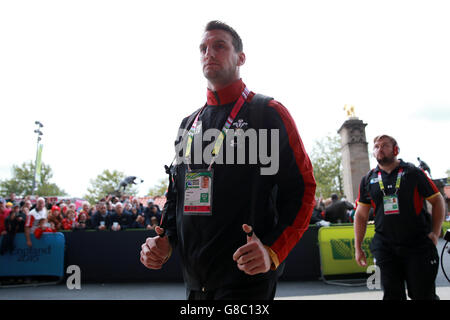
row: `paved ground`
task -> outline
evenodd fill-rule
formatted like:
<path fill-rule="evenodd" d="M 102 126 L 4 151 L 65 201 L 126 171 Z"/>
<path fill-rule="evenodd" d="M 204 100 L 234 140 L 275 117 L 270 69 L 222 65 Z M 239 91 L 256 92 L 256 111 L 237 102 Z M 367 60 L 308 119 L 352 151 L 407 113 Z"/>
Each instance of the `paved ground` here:
<path fill-rule="evenodd" d="M 185 291 L 183 283 L 148 283 L 91 283 L 81 284 L 81 290 L 74 289 L 70 291 L 65 284 L 38 286 L 30 287 L 0 288 L 0 300 L 114 300 L 185 300 Z M 327 284 L 321 281 L 305 281 L 303 282 L 280 282 L 277 290 L 276 299 L 283 300 L 380 300 L 382 297 L 382 290 L 370 290 L 365 286 L 352 287 Z M 437 289 L 437 293 L 442 300 L 450 300 L 450 284 L 443 275 L 441 267 L 439 267 L 439 273 L 436 281 Z M 446 252 L 444 257 L 445 269 L 450 278 L 450 255 Z M 440 254 L 445 241 L 440 238 L 438 249 Z"/>
<path fill-rule="evenodd" d="M 55 285 L 47 286 L 0 289 L 0 300 L 185 300 L 185 292 L 184 285 L 180 283 L 129 283 L 113 284 L 109 283 L 107 284 L 83 284 L 80 290 L 70 290 L 64 285 Z M 365 287 L 345 287 L 326 284 L 321 281 L 309 281 L 307 282 L 280 282 L 278 288 L 276 296 L 276 300 L 382 300 L 382 290 L 370 290 Z M 450 300 L 450 283 L 445 286 L 437 286 L 437 293 L 442 300 Z"/>

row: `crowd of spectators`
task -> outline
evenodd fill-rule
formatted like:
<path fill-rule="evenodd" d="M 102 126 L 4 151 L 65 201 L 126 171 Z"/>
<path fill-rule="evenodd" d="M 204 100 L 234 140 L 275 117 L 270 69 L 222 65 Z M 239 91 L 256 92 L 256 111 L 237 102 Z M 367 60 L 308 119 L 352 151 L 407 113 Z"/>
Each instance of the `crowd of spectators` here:
<path fill-rule="evenodd" d="M 145 206 L 137 198 L 108 196 L 93 205 L 85 200 L 79 208 L 70 200 L 47 200 L 39 197 L 33 205 L 29 196 L 18 200 L 14 193 L 8 198 L 0 198 L 0 235 L 5 236 L 0 247 L 0 253 L 10 250 L 16 233 L 24 232 L 28 227 L 35 238 L 40 238 L 43 232 L 76 231 L 82 230 L 117 231 L 129 229 L 154 229 L 159 223 L 161 219 L 161 208 L 150 199 Z"/>
<path fill-rule="evenodd" d="M 337 194 L 332 194 L 330 198 L 326 199 L 321 198 L 316 198 L 316 204 L 313 211 L 310 223 L 324 226 L 332 224 L 347 223 L 353 223 L 354 216 L 355 210 L 355 206 L 344 198 L 340 199 Z M 373 212 L 370 217 L 370 220 L 373 220 Z"/>
<path fill-rule="evenodd" d="M 136 198 L 108 196 L 93 205 L 85 200 L 79 208 L 75 203 L 68 199 L 58 201 L 56 197 L 46 200 L 41 198 L 43 209 L 37 207 L 39 199 L 33 204 L 29 197 L 18 199 L 12 193 L 8 199 L 0 198 L 0 235 L 5 235 L 0 248 L 0 253 L 6 252 L 13 241 L 15 233 L 25 232 L 27 226 L 37 239 L 44 232 L 75 231 L 86 230 L 109 231 L 119 231 L 129 229 L 154 229 L 159 223 L 161 219 L 161 208 L 150 199 L 145 205 Z M 318 198 L 310 222 L 311 224 L 326 225 L 340 223 L 352 223 L 355 210 L 354 205 L 344 199 L 339 199 L 335 193 L 328 199 Z"/>
<path fill-rule="evenodd" d="M 75 203 L 68 199 L 59 201 L 54 199 L 45 200 L 45 214 L 37 216 L 37 220 L 31 228 L 33 234 L 38 229 L 56 232 L 72 230 L 76 231 L 80 230 L 117 231 L 129 229 L 154 229 L 159 223 L 161 219 L 161 209 L 150 199 L 145 206 L 137 198 L 108 196 L 93 205 L 86 201 L 78 208 Z M 23 232 L 27 219 L 35 212 L 36 202 L 34 205 L 28 196 L 23 199 L 17 199 L 14 193 L 8 199 L 0 198 L 0 234 Z M 310 223 L 315 224 L 319 222 L 332 223 L 344 223 L 353 222 L 354 205 L 344 199 L 339 200 L 337 195 L 333 194 L 329 199 L 317 198 L 315 206 Z"/>

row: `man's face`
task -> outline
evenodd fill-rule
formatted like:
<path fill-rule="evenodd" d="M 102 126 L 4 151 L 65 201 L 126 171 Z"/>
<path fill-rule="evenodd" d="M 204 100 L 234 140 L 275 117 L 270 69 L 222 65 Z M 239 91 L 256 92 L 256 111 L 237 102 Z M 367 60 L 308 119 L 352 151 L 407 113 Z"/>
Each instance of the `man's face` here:
<path fill-rule="evenodd" d="M 123 206 L 118 204 L 117 204 L 115 208 L 116 213 L 118 214 L 122 214 L 123 210 Z"/>
<path fill-rule="evenodd" d="M 45 201 L 41 199 L 37 201 L 36 206 L 37 211 L 41 211 L 43 209 L 45 205 Z"/>
<path fill-rule="evenodd" d="M 382 165 L 386 165 L 391 163 L 395 161 L 396 156 L 394 154 L 394 148 L 393 144 L 390 140 L 386 138 L 382 138 L 382 139 L 377 140 L 374 145 L 373 152 L 374 156 L 379 164 Z"/>
<path fill-rule="evenodd" d="M 100 205 L 98 209 L 102 214 L 106 213 L 106 208 L 107 210 L 106 205 L 102 204 L 104 205 Z"/>
<path fill-rule="evenodd" d="M 239 78 L 239 68 L 245 61 L 245 56 L 243 52 L 237 53 L 232 43 L 232 36 L 227 32 L 223 30 L 212 30 L 204 33 L 203 37 L 200 44 L 200 54 L 203 73 L 210 83 L 215 84 L 227 85 Z"/>

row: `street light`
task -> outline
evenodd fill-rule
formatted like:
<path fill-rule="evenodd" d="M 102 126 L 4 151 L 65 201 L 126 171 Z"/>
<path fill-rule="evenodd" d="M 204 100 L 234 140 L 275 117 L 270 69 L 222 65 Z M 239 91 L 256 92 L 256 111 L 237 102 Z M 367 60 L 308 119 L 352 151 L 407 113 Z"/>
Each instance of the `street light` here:
<path fill-rule="evenodd" d="M 35 163 L 34 176 L 32 190 L 32 194 L 33 196 L 35 191 L 36 185 L 36 181 L 37 169 L 39 153 L 39 147 L 41 139 L 41 137 L 43 134 L 40 128 L 43 128 L 43 124 L 41 122 L 37 121 L 35 121 L 35 124 L 39 127 L 33 131 L 37 134 L 37 146 Z"/>

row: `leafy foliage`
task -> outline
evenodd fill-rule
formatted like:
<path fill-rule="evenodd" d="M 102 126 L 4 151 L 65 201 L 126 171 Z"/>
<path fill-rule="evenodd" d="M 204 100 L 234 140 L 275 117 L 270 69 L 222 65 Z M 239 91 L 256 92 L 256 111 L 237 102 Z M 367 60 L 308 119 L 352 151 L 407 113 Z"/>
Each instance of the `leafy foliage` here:
<path fill-rule="evenodd" d="M 338 135 L 328 136 L 316 141 L 310 156 L 314 171 L 314 175 L 317 183 L 316 194 L 325 198 L 329 197 L 333 193 L 335 193 L 342 196 L 343 192 L 342 185 L 342 164 L 341 141 Z"/>
<path fill-rule="evenodd" d="M 35 166 L 32 161 L 26 162 L 19 166 L 14 164 L 12 168 L 13 177 L 10 179 L 2 180 L 0 183 L 0 193 L 7 195 L 14 192 L 17 196 L 21 197 L 32 194 Z M 35 194 L 42 196 L 62 196 L 66 195 L 65 191 L 49 181 L 54 176 L 50 166 L 42 162 L 40 181 L 37 182 Z"/>
<path fill-rule="evenodd" d="M 163 179 L 160 179 L 158 184 L 151 188 L 150 189 L 148 193 L 149 196 L 163 196 L 165 193 L 168 187 L 168 182 L 167 178 Z"/>
<path fill-rule="evenodd" d="M 83 197 L 92 204 L 97 202 L 108 195 L 115 194 L 119 188 L 120 182 L 127 176 L 122 172 L 115 170 L 111 171 L 109 170 L 105 170 L 94 179 L 90 180 L 92 186 L 87 189 L 87 194 Z M 138 192 L 136 186 L 132 185 L 128 185 L 125 191 L 127 195 L 135 196 Z M 123 191 L 122 187 L 120 191 Z"/>

